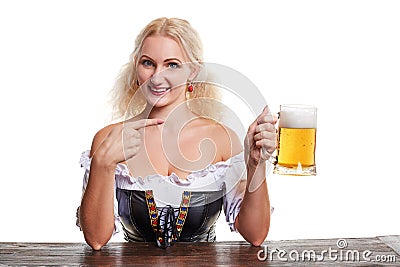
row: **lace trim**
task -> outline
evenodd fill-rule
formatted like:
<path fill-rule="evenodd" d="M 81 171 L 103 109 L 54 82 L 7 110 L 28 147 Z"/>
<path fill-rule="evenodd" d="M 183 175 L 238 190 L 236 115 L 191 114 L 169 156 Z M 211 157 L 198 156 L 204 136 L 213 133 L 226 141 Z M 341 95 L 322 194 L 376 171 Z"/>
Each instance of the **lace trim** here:
<path fill-rule="evenodd" d="M 146 183 L 146 181 L 155 177 L 162 177 L 167 180 L 178 185 L 191 185 L 196 178 L 204 177 L 211 173 L 215 173 L 218 177 L 221 174 L 223 174 L 225 169 L 235 164 L 244 162 L 243 151 L 225 161 L 218 162 L 213 164 L 210 164 L 206 167 L 202 169 L 198 170 L 192 172 L 187 175 L 186 179 L 182 179 L 173 172 L 169 175 L 151 174 L 144 177 L 140 176 L 135 177 L 131 176 L 129 168 L 126 164 L 118 164 L 115 171 L 115 175 L 123 178 L 127 178 L 133 184 L 137 182 L 142 184 Z M 87 150 L 82 153 L 80 160 L 80 165 L 86 169 L 90 171 L 91 158 L 89 157 L 90 153 L 90 150 Z"/>

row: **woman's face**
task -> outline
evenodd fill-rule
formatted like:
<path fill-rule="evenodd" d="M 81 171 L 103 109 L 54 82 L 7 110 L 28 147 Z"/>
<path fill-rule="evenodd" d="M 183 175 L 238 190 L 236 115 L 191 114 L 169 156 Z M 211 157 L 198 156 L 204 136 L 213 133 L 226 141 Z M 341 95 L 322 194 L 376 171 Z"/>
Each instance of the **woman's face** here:
<path fill-rule="evenodd" d="M 139 84 L 141 84 L 141 90 L 149 104 L 154 107 L 163 107 L 169 105 L 182 103 L 185 99 L 186 84 L 191 74 L 191 68 L 186 64 L 187 60 L 179 44 L 171 38 L 157 35 L 148 37 L 144 40 L 141 55 L 138 62 L 138 67 L 137 71 Z"/>

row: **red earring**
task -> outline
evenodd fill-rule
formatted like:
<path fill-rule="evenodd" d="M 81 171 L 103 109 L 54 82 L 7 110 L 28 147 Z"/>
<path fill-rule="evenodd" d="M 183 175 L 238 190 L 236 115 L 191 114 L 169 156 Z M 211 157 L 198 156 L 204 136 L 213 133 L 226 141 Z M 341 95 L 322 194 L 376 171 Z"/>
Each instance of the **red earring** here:
<path fill-rule="evenodd" d="M 188 92 L 193 92 L 194 88 L 193 89 L 193 85 L 190 81 L 187 88 L 188 90 Z"/>

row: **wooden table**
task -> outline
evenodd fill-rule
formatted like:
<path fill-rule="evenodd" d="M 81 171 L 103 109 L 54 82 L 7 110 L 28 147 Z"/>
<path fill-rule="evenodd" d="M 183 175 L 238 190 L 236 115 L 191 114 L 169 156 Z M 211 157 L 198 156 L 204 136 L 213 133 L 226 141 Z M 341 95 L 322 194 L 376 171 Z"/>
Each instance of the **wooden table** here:
<path fill-rule="evenodd" d="M 19 265 L 30 266 L 34 265 L 95 266 L 170 266 L 245 266 L 376 266 L 400 266 L 400 235 L 398 236 L 387 236 L 367 238 L 329 239 L 317 239 L 274 241 L 267 241 L 260 247 L 254 247 L 245 242 L 186 243 L 178 243 L 167 249 L 161 249 L 150 243 L 110 243 L 99 251 L 94 251 L 84 243 L 0 243 L 0 266 L 5 265 L 15 266 Z"/>

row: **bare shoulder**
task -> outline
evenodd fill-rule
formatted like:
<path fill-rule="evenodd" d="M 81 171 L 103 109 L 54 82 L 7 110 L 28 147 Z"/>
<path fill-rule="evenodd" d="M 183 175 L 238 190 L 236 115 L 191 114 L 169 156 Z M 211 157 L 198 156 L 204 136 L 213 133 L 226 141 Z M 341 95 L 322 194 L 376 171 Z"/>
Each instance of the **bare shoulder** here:
<path fill-rule="evenodd" d="M 94 155 L 93 154 L 104 140 L 108 135 L 112 129 L 118 125 L 124 124 L 122 123 L 124 122 L 119 122 L 117 123 L 111 124 L 104 127 L 97 132 L 94 137 L 92 143 L 90 152 L 90 156 Z"/>
<path fill-rule="evenodd" d="M 219 136 L 221 136 L 222 137 L 220 150 L 222 155 L 223 160 L 226 160 L 242 152 L 243 148 L 242 142 L 240 140 L 236 132 L 228 126 L 218 123 L 219 129 Z"/>
<path fill-rule="evenodd" d="M 243 149 L 241 142 L 238 136 L 235 131 L 225 125 L 218 122 L 214 120 L 202 118 L 198 120 L 198 124 L 204 127 L 200 127 L 205 130 L 208 136 L 214 141 L 216 145 L 222 160 L 226 160 L 230 158 L 235 155 L 239 154 Z"/>

